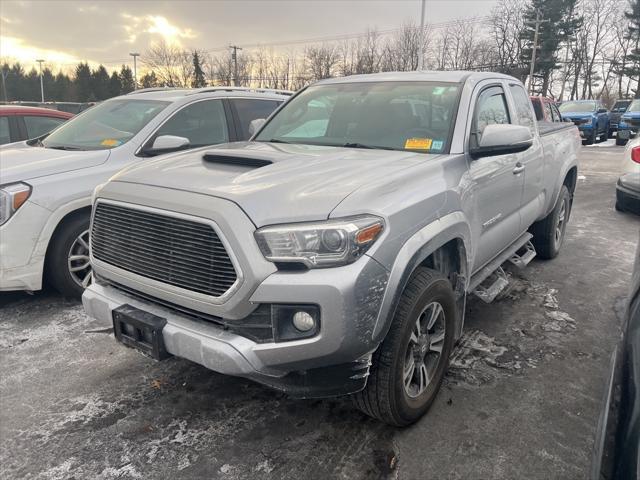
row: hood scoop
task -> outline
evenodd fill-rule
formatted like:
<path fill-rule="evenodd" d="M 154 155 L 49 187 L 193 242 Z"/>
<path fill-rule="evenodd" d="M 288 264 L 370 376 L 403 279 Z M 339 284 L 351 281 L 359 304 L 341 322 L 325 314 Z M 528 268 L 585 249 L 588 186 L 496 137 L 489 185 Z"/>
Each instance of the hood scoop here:
<path fill-rule="evenodd" d="M 208 152 L 203 155 L 203 160 L 207 162 L 220 164 L 254 168 L 259 168 L 273 164 L 271 160 L 260 158 L 240 156 L 230 155 L 226 155 L 212 152 Z"/>

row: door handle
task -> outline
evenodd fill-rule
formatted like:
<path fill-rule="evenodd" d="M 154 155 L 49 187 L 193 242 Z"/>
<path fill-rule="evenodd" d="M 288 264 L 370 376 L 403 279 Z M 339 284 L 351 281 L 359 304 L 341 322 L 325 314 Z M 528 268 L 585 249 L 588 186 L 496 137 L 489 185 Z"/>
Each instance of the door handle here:
<path fill-rule="evenodd" d="M 513 174 L 516 175 L 520 174 L 521 173 L 525 170 L 525 166 L 518 162 L 513 170 Z"/>

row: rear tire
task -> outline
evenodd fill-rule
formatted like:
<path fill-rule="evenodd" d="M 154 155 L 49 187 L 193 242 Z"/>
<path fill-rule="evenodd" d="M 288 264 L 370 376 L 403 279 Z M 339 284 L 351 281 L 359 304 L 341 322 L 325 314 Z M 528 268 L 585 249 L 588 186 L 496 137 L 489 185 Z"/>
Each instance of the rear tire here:
<path fill-rule="evenodd" d="M 402 295 L 388 334 L 374 354 L 367 384 L 364 390 L 352 396 L 355 406 L 366 414 L 393 426 L 404 426 L 414 423 L 424 415 L 435 400 L 449 363 L 449 359 L 454 343 L 456 320 L 456 305 L 454 292 L 448 279 L 439 272 L 420 266 L 414 273 Z"/>
<path fill-rule="evenodd" d="M 629 140 L 625 139 L 616 138 L 616 145 L 619 146 L 625 146 Z"/>
<path fill-rule="evenodd" d="M 66 297 L 79 298 L 91 280 L 91 267 L 89 263 L 88 248 L 88 236 L 90 221 L 89 215 L 84 214 L 77 214 L 60 227 L 52 239 L 47 253 L 46 268 L 47 277 L 53 287 Z M 83 280 L 87 283 L 82 285 Z"/>
<path fill-rule="evenodd" d="M 554 208 L 552 212 L 542 220 L 533 224 L 529 230 L 533 235 L 532 242 L 536 250 L 538 257 L 542 259 L 552 259 L 557 256 L 563 244 L 567 225 L 570 216 L 572 203 L 571 200 L 571 195 L 566 185 L 563 185 Z"/>

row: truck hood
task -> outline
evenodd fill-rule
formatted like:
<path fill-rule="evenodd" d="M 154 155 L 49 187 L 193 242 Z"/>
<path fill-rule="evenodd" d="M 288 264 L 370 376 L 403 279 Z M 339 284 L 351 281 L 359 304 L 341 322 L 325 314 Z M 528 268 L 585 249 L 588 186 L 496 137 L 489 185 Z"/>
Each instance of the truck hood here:
<path fill-rule="evenodd" d="M 30 146 L 25 143 L 21 143 L 14 146 L 0 150 L 0 183 L 10 183 L 20 181 L 27 181 L 34 178 L 42 177 L 95 166 L 103 163 L 109 158 L 110 150 L 70 151 L 59 150 L 41 147 Z"/>
<path fill-rule="evenodd" d="M 626 112 L 621 115 L 622 120 L 629 119 L 640 119 L 640 112 Z"/>
<path fill-rule="evenodd" d="M 255 142 L 240 142 L 166 156 L 130 167 L 113 177 L 112 181 L 137 183 L 187 191 L 224 198 L 238 204 L 258 227 L 271 224 L 326 219 L 334 208 L 345 198 L 361 186 L 423 161 L 432 160 L 436 156 L 411 152 Z"/>

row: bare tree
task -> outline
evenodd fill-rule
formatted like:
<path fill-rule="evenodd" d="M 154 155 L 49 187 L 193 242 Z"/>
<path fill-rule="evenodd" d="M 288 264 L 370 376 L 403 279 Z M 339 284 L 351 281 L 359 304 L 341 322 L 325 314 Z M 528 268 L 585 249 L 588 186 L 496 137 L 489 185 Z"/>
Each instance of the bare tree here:
<path fill-rule="evenodd" d="M 190 86 L 193 74 L 193 65 L 191 52 L 175 44 L 171 44 L 164 41 L 160 41 L 151 45 L 142 58 L 142 62 L 148 70 L 154 72 L 160 85 L 172 87 L 186 87 Z"/>
<path fill-rule="evenodd" d="M 333 45 L 323 45 L 319 46 L 310 46 L 305 49 L 305 56 L 311 79 L 318 80 L 332 77 L 335 73 L 335 69 L 339 61 L 339 49 Z"/>
<path fill-rule="evenodd" d="M 523 78 L 527 74 L 526 68 L 521 59 L 522 55 L 523 41 L 521 33 L 524 28 L 524 21 L 525 0 L 500 0 L 496 6 L 492 9 L 490 17 L 490 32 L 495 48 L 496 62 L 496 70 Z"/>

